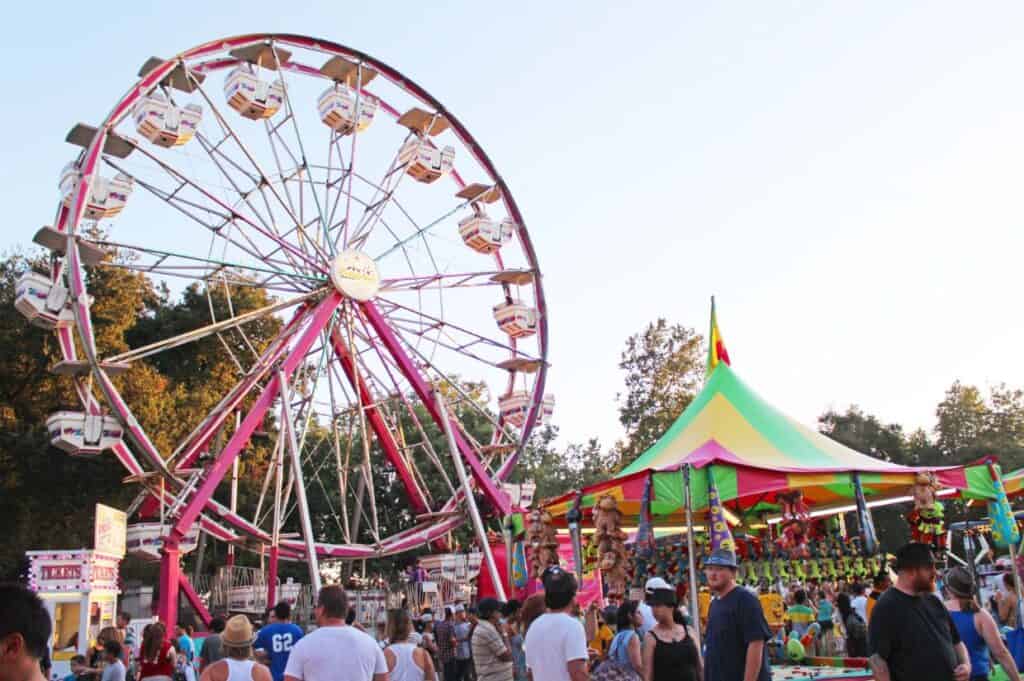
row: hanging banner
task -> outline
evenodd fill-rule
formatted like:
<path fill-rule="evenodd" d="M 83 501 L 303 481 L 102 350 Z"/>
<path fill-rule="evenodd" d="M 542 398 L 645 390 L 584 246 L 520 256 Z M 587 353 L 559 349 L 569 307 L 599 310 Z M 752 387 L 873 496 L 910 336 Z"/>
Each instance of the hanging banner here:
<path fill-rule="evenodd" d="M 97 503 L 95 509 L 94 550 L 99 553 L 120 558 L 124 558 L 126 551 L 127 529 L 127 515 L 120 510 L 101 504 Z"/>
<path fill-rule="evenodd" d="M 878 542 L 870 510 L 867 506 L 860 478 L 859 473 L 853 472 L 853 480 L 859 529 L 864 553 L 869 556 L 876 554 L 878 550 Z"/>
<path fill-rule="evenodd" d="M 709 514 L 711 534 L 711 551 L 722 549 L 736 553 L 736 546 L 715 484 L 713 467 L 709 465 L 707 478 L 708 482 Z"/>
<path fill-rule="evenodd" d="M 1020 534 L 1002 482 L 1001 470 L 998 465 L 989 463 L 989 468 L 992 478 L 995 500 L 988 503 L 988 512 L 992 525 L 992 539 L 998 548 L 1008 548 L 1010 544 L 1016 545 L 1020 543 Z"/>

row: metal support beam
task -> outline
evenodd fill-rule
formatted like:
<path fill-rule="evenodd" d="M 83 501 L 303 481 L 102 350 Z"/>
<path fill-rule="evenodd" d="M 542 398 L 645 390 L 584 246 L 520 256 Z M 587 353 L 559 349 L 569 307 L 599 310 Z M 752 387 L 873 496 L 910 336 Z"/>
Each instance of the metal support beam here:
<path fill-rule="evenodd" d="M 287 443 L 290 454 L 292 466 L 292 476 L 305 546 L 307 562 L 313 593 L 318 594 L 321 586 L 321 581 L 315 544 L 304 483 L 304 478 L 301 466 L 301 457 L 292 419 L 290 406 L 291 392 L 288 383 L 288 377 L 283 370 L 278 372 L 278 380 L 281 397 L 284 420 L 283 428 L 287 436 Z"/>
<path fill-rule="evenodd" d="M 471 469 L 475 482 L 500 516 L 508 515 L 512 511 L 509 496 L 501 490 L 462 434 L 453 428 L 448 415 L 442 415 L 432 387 L 426 382 L 412 360 L 406 352 L 385 318 L 375 305 L 368 301 L 359 304 L 366 318 L 411 385 L 421 401 L 437 425 L 447 431 L 451 428 L 455 446 L 452 453 L 459 453 Z"/>
<path fill-rule="evenodd" d="M 499 600 L 506 601 L 505 589 L 496 565 L 494 557 L 487 539 L 486 531 L 482 521 L 463 461 L 459 455 L 450 418 L 449 418 L 442 394 L 438 390 L 436 398 L 437 408 L 441 418 L 454 464 L 465 495 L 466 504 L 490 575 Z"/>

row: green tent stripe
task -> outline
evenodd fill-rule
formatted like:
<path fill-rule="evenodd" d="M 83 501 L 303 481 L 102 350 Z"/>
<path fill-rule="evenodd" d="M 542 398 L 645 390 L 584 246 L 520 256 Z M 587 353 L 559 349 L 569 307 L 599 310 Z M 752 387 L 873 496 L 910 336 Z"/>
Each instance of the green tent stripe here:
<path fill-rule="evenodd" d="M 718 465 L 710 467 L 714 470 L 714 479 L 721 501 L 725 502 L 733 500 L 738 497 L 738 477 L 735 467 Z"/>
<path fill-rule="evenodd" d="M 986 464 L 967 467 L 965 470 L 965 475 L 968 488 L 962 491 L 962 495 L 966 498 L 977 499 L 994 499 L 995 495 L 995 491 L 990 472 Z"/>

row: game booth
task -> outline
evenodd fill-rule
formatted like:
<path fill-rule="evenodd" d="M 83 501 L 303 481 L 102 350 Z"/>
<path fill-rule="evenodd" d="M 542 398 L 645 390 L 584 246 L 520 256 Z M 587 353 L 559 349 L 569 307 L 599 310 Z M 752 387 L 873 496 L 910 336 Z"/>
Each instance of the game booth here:
<path fill-rule="evenodd" d="M 56 678 L 62 678 L 70 673 L 70 659 L 77 654 L 86 655 L 93 645 L 100 630 L 115 625 L 119 588 L 119 565 L 125 554 L 126 538 L 125 513 L 98 503 L 96 509 L 94 549 L 26 551 L 29 562 L 28 585 L 41 598 L 51 619 L 52 631 L 50 646 L 53 673 Z"/>
<path fill-rule="evenodd" d="M 816 657 L 808 645 L 793 650 L 783 631 L 783 594 L 793 579 L 809 585 L 869 580 L 888 565 L 875 537 L 870 508 L 888 503 L 914 502 L 908 520 L 913 540 L 932 544 L 938 553 L 944 553 L 947 539 L 941 499 L 954 496 L 988 503 L 993 517 L 1007 507 L 998 466 L 992 461 L 955 467 L 911 468 L 876 459 L 844 446 L 786 416 L 750 389 L 729 365 L 715 323 L 708 378 L 700 393 L 654 445 L 610 480 L 544 502 L 542 515 L 553 527 L 569 528 L 585 558 L 600 568 L 607 598 L 640 598 L 645 580 L 658 575 L 675 585 L 702 629 L 711 597 L 703 583 L 702 560 L 714 548 L 731 548 L 741 561 L 737 581 L 759 592 L 767 620 L 780 634 L 771 646 L 777 678 L 847 679 L 872 677 L 864 659 Z M 855 512 L 856 528 L 846 528 L 842 520 L 846 512 Z"/>

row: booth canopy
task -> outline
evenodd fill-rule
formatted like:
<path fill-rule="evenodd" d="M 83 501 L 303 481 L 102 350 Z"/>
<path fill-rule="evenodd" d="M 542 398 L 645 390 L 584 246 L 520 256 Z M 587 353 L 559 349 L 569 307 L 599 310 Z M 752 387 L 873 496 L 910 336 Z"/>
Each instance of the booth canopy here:
<path fill-rule="evenodd" d="M 715 366 L 703 389 L 657 442 L 612 479 L 582 490 L 582 508 L 590 509 L 597 497 L 609 492 L 618 499 L 624 513 L 635 520 L 640 513 L 642 497 L 650 479 L 651 514 L 669 522 L 682 521 L 683 501 L 683 469 L 689 465 L 693 508 L 700 518 L 707 507 L 708 475 L 712 475 L 722 501 L 735 515 L 757 516 L 779 510 L 776 493 L 800 488 L 811 510 L 837 508 L 854 504 L 854 476 L 859 476 L 867 501 L 892 500 L 908 494 L 917 470 L 933 470 L 943 488 L 959 491 L 964 498 L 989 499 L 995 497 L 990 474 L 986 464 L 918 469 L 876 459 L 849 448 L 783 414 L 748 387 L 724 361 Z M 572 507 L 578 493 L 572 492 L 549 502 L 545 507 L 558 519 Z"/>
<path fill-rule="evenodd" d="M 1010 499 L 1021 496 L 1024 492 L 1024 467 L 1014 471 L 1003 476 L 1004 490 Z"/>

